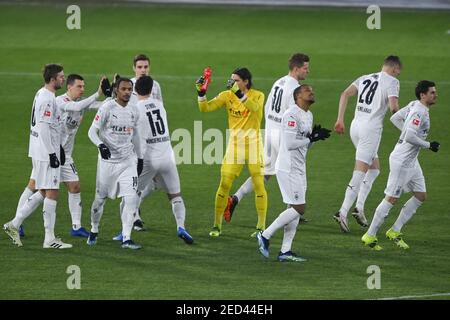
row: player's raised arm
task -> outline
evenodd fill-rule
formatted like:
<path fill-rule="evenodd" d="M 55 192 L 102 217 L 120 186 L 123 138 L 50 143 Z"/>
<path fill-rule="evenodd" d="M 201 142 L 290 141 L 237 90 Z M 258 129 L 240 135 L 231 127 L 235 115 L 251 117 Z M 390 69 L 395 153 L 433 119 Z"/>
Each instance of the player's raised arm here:
<path fill-rule="evenodd" d="M 79 101 L 72 101 L 68 102 L 63 105 L 63 110 L 64 112 L 68 112 L 72 111 L 77 112 L 83 111 L 85 109 L 90 108 L 90 106 L 94 104 L 98 98 L 104 95 L 107 96 L 109 89 L 109 97 L 110 95 L 110 90 L 111 90 L 108 79 L 106 77 L 102 77 L 100 81 L 99 86 L 97 92 L 93 94 L 87 98 Z"/>
<path fill-rule="evenodd" d="M 343 91 L 340 97 L 338 113 L 338 117 L 336 122 L 335 125 L 335 131 L 339 134 L 343 134 L 345 130 L 344 118 L 346 109 L 347 107 L 349 97 L 357 95 L 358 91 L 357 87 L 353 82 L 348 88 Z"/>
<path fill-rule="evenodd" d="M 211 112 L 216 110 L 224 106 L 225 106 L 225 100 L 222 94 L 220 94 L 216 97 L 209 101 L 208 101 L 206 97 L 207 85 L 206 87 L 204 86 L 205 82 L 205 79 L 202 75 L 196 82 L 196 87 L 198 95 L 198 106 L 200 111 L 203 112 Z"/>

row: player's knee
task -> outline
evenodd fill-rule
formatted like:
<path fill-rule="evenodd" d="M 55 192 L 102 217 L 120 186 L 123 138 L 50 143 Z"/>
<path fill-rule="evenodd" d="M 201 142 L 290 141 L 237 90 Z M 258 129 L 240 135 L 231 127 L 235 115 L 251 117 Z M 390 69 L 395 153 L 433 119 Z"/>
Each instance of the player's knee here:
<path fill-rule="evenodd" d="M 417 197 L 415 198 L 421 202 L 423 202 L 427 199 L 427 195 L 428 194 L 424 193 L 420 192 L 422 193 L 415 193 L 415 195 L 413 196 Z"/>
<path fill-rule="evenodd" d="M 171 201 L 176 198 L 180 197 L 181 199 L 181 192 L 177 193 L 175 193 L 173 194 L 167 193 L 167 194 L 169 201 Z"/>
<path fill-rule="evenodd" d="M 35 184 L 35 180 L 34 179 L 30 179 L 28 185 L 27 184 L 28 189 L 29 189 L 33 192 L 37 191 L 36 190 Z"/>
<path fill-rule="evenodd" d="M 300 204 L 302 205 L 291 205 L 290 207 L 294 209 L 298 214 L 303 215 L 305 211 L 305 204 Z"/>
<path fill-rule="evenodd" d="M 46 190 L 45 193 L 45 197 L 49 199 L 54 200 L 56 201 L 58 198 L 59 194 L 59 190 L 53 189 L 49 190 Z"/>
<path fill-rule="evenodd" d="M 395 198 L 390 196 L 386 196 L 386 202 L 387 200 L 390 204 L 395 205 L 396 201 L 397 203 L 398 198 Z"/>
<path fill-rule="evenodd" d="M 79 182 L 70 182 L 72 183 L 67 183 L 67 187 L 69 192 L 72 193 L 80 193 L 81 189 L 80 184 Z"/>

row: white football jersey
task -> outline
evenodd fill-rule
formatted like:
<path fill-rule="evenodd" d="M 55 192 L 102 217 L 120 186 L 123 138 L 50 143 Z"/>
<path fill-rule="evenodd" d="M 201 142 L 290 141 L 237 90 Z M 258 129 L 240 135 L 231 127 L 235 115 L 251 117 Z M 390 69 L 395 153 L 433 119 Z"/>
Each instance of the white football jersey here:
<path fill-rule="evenodd" d="M 112 162 L 120 162 L 127 159 L 131 156 L 135 156 L 134 147 L 132 140 L 135 128 L 137 127 L 139 119 L 139 112 L 136 105 L 128 103 L 127 106 L 123 107 L 114 100 L 109 100 L 104 102 L 98 111 L 93 121 L 93 126 L 99 130 L 99 136 L 102 141 L 109 149 L 111 153 L 111 158 L 103 161 Z"/>
<path fill-rule="evenodd" d="M 421 147 L 404 141 L 407 130 L 413 130 L 420 139 L 426 140 L 430 127 L 429 109 L 416 100 L 410 103 L 410 108 L 403 127 L 399 140 L 391 154 L 390 157 L 394 161 L 402 163 L 402 167 L 413 167 L 415 164 Z"/>
<path fill-rule="evenodd" d="M 286 139 L 285 135 L 288 134 L 295 135 L 295 140 L 302 140 L 306 139 L 310 142 L 308 137 L 312 130 L 313 119 L 313 115 L 310 110 L 306 112 L 296 105 L 291 105 L 286 111 L 282 117 L 281 140 L 280 149 L 275 167 L 277 171 L 279 170 L 284 172 L 306 174 L 306 155 L 309 147 L 309 143 L 307 143 L 305 145 L 294 150 L 288 150 L 286 143 Z"/>
<path fill-rule="evenodd" d="M 383 120 L 389 106 L 389 97 L 399 97 L 399 80 L 382 71 L 377 73 L 366 75 L 360 77 L 352 83 L 358 90 L 357 101 L 354 120 L 359 122 L 363 122 L 375 129 L 383 127 Z"/>
<path fill-rule="evenodd" d="M 153 79 L 153 84 L 151 92 L 151 97 L 162 102 L 163 102 L 162 94 L 160 85 L 159 84 L 156 80 Z M 134 76 L 133 78 L 129 79 L 133 82 L 133 92 L 130 99 L 130 103 L 132 103 L 137 104 L 138 102 L 137 94 L 134 88 L 137 80 Z"/>
<path fill-rule="evenodd" d="M 61 144 L 64 149 L 66 157 L 66 161 L 69 163 L 72 162 L 72 156 L 76 134 L 79 128 L 81 121 L 83 115 L 86 109 L 82 111 L 67 111 L 64 107 L 73 101 L 69 97 L 66 92 L 65 94 L 56 97 L 56 103 L 58 108 L 61 113 Z M 94 99 L 92 104 L 96 102 Z"/>
<path fill-rule="evenodd" d="M 55 99 L 55 94 L 44 87 L 36 93 L 33 104 L 31 118 L 29 148 L 29 156 L 35 160 L 44 161 L 49 161 L 49 156 L 50 148 L 44 144 L 41 135 L 41 127 L 42 123 L 48 123 L 50 128 L 51 143 L 54 151 L 59 157 L 60 143 L 60 121 L 61 115 L 57 107 Z"/>
<path fill-rule="evenodd" d="M 289 75 L 286 75 L 275 82 L 272 87 L 267 99 L 265 106 L 265 126 L 266 130 L 275 129 L 281 129 L 281 123 L 284 112 L 288 109 L 290 105 L 295 104 L 293 96 L 293 91 L 300 85 L 298 81 L 294 78 Z"/>
<path fill-rule="evenodd" d="M 137 106 L 140 113 L 140 127 L 141 137 L 145 140 L 146 146 L 145 159 L 163 158 L 171 148 L 170 135 L 167 118 L 167 114 L 163 104 L 160 100 L 151 97 L 144 100 L 139 100 Z"/>

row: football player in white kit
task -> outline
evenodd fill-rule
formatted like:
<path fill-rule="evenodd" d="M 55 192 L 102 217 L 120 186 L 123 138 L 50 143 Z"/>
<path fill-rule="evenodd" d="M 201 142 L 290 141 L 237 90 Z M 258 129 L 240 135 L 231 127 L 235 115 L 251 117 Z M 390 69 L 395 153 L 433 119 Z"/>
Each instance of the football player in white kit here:
<path fill-rule="evenodd" d="M 310 59 L 306 54 L 300 53 L 295 53 L 288 59 L 288 66 L 289 70 L 288 74 L 277 80 L 272 87 L 265 105 L 265 136 L 264 143 L 265 183 L 269 180 L 271 176 L 275 175 L 275 165 L 279 151 L 280 145 L 280 140 L 281 120 L 284 113 L 292 104 L 295 104 L 293 97 L 293 91 L 300 85 L 299 80 L 305 80 L 309 72 L 309 63 Z M 253 191 L 253 186 L 252 179 L 248 178 L 235 194 L 229 197 L 227 206 L 224 212 L 224 217 L 225 221 L 230 222 L 236 206 L 245 195 Z"/>
<path fill-rule="evenodd" d="M 284 228 L 284 234 L 282 247 L 278 257 L 278 261 L 283 262 L 301 262 L 306 260 L 292 252 L 291 247 L 301 215 L 305 214 L 305 198 L 307 186 L 306 175 L 306 157 L 308 149 L 312 143 L 320 140 L 324 140 L 330 136 L 331 130 L 323 128 L 319 125 L 313 126 L 313 116 L 310 110 L 311 105 L 315 102 L 314 92 L 311 86 L 304 84 L 294 90 L 293 95 L 296 104 L 291 105 L 282 116 L 281 127 L 281 140 L 279 154 L 276 163 L 276 175 L 283 200 L 288 206 L 265 231 L 262 231 L 257 234 L 259 249 L 261 253 L 265 258 L 269 258 L 269 240 L 278 229 Z"/>
<path fill-rule="evenodd" d="M 144 155 L 144 160 L 142 173 L 139 178 L 139 185 L 138 190 L 141 195 L 140 199 L 141 203 L 146 195 L 141 194 L 149 185 L 153 184 L 154 177 L 158 175 L 171 203 L 173 214 L 175 218 L 177 227 L 177 236 L 184 240 L 188 244 L 192 244 L 194 240 L 190 234 L 185 230 L 185 206 L 181 193 L 180 182 L 170 138 L 170 133 L 167 118 L 167 114 L 162 101 L 156 99 L 151 95 L 153 83 L 151 76 L 142 76 L 136 82 L 135 88 L 138 98 L 138 107 L 140 114 L 140 133 L 146 145 Z"/>
<path fill-rule="evenodd" d="M 141 143 L 138 126 L 139 118 L 139 112 L 136 105 L 128 103 L 131 97 L 133 85 L 130 79 L 120 78 L 116 81 L 114 89 L 116 98 L 105 102 L 99 109 L 88 132 L 89 138 L 99 148 L 99 154 L 97 166 L 96 191 L 95 198 L 91 208 L 91 231 L 87 241 L 87 245 L 95 245 L 97 241 L 100 220 L 102 216 L 106 198 L 114 199 L 119 196 L 123 198 L 123 210 L 121 210 L 122 231 L 123 237 L 122 248 L 135 249 L 141 249 L 140 245 L 134 243 L 131 239 L 134 218 L 133 216 L 137 209 L 138 201 L 137 189 L 138 185 L 138 178 L 143 166 Z"/>
<path fill-rule="evenodd" d="M 368 226 L 364 211 L 364 205 L 373 183 L 380 171 L 379 159 L 377 154 L 382 134 L 384 116 L 389 108 L 393 114 L 398 111 L 399 82 L 396 78 L 401 72 L 402 65 L 398 56 L 388 56 L 384 61 L 381 72 L 361 76 L 350 85 L 340 96 L 338 117 L 335 126 L 335 131 L 339 134 L 343 134 L 345 129 L 344 117 L 349 97 L 357 95 L 357 101 L 354 118 L 351 124 L 350 131 L 351 139 L 356 149 L 355 163 L 353 175 L 347 187 L 344 200 L 340 209 L 333 217 L 340 227 L 342 232 L 349 232 L 347 214 L 357 198 L 357 203 L 352 213 L 358 224 L 364 227 Z"/>
<path fill-rule="evenodd" d="M 69 209 L 71 214 L 72 222 L 71 236 L 87 237 L 89 233 L 81 225 L 81 209 L 80 186 L 79 180 L 75 165 L 72 158 L 72 154 L 75 140 L 75 136 L 78 130 L 82 116 L 86 108 L 98 109 L 99 103 L 95 100 L 103 95 L 102 86 L 104 83 L 104 78 L 101 79 L 98 91 L 86 99 L 79 101 L 84 93 L 84 80 L 80 75 L 70 74 L 67 78 L 66 82 L 67 86 L 67 92 L 60 96 L 56 97 L 56 102 L 61 121 L 61 145 L 63 149 L 65 157 L 65 163 L 60 166 L 60 182 L 65 182 L 68 192 Z M 34 179 L 30 179 L 28 184 L 21 196 L 19 202 L 16 212 L 17 222 L 23 222 L 30 214 L 34 212 L 44 199 L 38 194 L 33 194 L 36 192 Z M 24 237 L 24 232 L 21 224 L 19 229 L 20 237 Z M 25 203 L 27 205 L 22 208 Z"/>
<path fill-rule="evenodd" d="M 436 102 L 437 95 L 435 83 L 425 80 L 418 82 L 415 91 L 417 100 L 413 101 L 399 112 L 391 117 L 391 121 L 402 131 L 397 143 L 389 158 L 390 173 L 385 191 L 385 197 L 376 209 L 372 222 L 367 232 L 361 238 L 362 242 L 374 250 L 382 250 L 376 235 L 388 214 L 403 192 L 413 192 L 413 196 L 404 204 L 397 219 L 393 225 L 386 233 L 386 237 L 402 249 L 409 249 L 409 245 L 402 239 L 401 229 L 412 217 L 426 199 L 426 189 L 424 176 L 418 160 L 418 155 L 421 149 L 429 149 L 434 152 L 439 151 L 440 145 L 437 141 L 430 142 L 426 141 L 430 128 L 429 108 Z"/>
<path fill-rule="evenodd" d="M 62 65 L 53 64 L 49 64 L 45 66 L 43 74 L 45 85 L 36 94 L 32 107 L 29 150 L 29 155 L 32 159 L 33 168 L 30 180 L 34 180 L 37 191 L 18 211 L 15 218 L 4 225 L 4 230 L 17 246 L 22 246 L 19 234 L 18 229 L 24 219 L 32 213 L 43 200 L 43 213 L 45 233 L 43 248 L 63 249 L 72 247 L 72 245 L 62 242 L 61 239 L 55 237 L 54 230 L 56 218 L 56 209 L 59 192 L 60 172 L 60 165 L 64 165 L 64 152 L 61 146 L 61 139 L 60 124 L 61 112 L 58 110 L 55 98 L 55 92 L 63 86 L 65 79 Z M 38 203 L 33 209 L 29 207 L 31 201 L 32 205 Z"/>
<path fill-rule="evenodd" d="M 133 65 L 134 77 L 130 79 L 133 83 L 133 93 L 130 99 L 130 103 L 137 104 L 138 100 L 136 91 L 135 86 L 137 79 L 143 76 L 149 76 L 151 67 L 150 59 L 147 55 L 143 54 L 139 54 L 134 57 L 133 61 Z M 153 86 L 151 92 L 151 97 L 164 103 L 163 102 L 162 94 L 160 84 L 155 80 L 153 80 Z M 145 231 L 144 223 L 140 216 L 140 210 L 136 213 L 135 220 L 133 226 L 134 230 L 139 231 Z M 153 181 L 148 184 L 148 187 L 142 191 L 144 197 L 148 196 L 150 193 L 161 186 L 157 186 Z M 120 234 L 113 238 L 115 240 L 121 240 L 121 234 Z M 123 208 L 123 204 L 121 204 L 121 208 Z"/>

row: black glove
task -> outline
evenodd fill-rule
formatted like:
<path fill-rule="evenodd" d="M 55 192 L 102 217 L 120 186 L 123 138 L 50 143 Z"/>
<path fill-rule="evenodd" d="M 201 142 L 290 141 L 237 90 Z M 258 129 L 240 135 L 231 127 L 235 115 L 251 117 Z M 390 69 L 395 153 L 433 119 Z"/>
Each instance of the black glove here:
<path fill-rule="evenodd" d="M 138 159 L 137 166 L 137 170 L 138 176 L 140 176 L 143 170 L 143 159 Z"/>
<path fill-rule="evenodd" d="M 62 146 L 60 144 L 60 163 L 62 167 L 64 165 L 66 160 L 65 153 L 65 152 Z"/>
<path fill-rule="evenodd" d="M 311 133 L 308 138 L 309 138 L 311 142 L 315 142 L 319 140 L 324 140 L 330 137 L 330 134 L 331 130 L 324 128 L 321 127 L 321 125 L 314 125 L 314 126 Z"/>
<path fill-rule="evenodd" d="M 436 141 L 434 141 L 430 143 L 430 145 L 429 149 L 434 152 L 438 152 L 440 147 L 440 143 Z"/>
<path fill-rule="evenodd" d="M 195 84 L 197 91 L 199 97 L 201 97 L 205 96 L 206 92 L 206 90 L 203 90 L 202 87 L 205 82 L 205 79 L 202 75 L 196 82 Z"/>
<path fill-rule="evenodd" d="M 58 168 L 60 165 L 60 163 L 57 157 L 56 153 L 51 153 L 53 154 L 49 154 L 50 164 L 51 167 L 54 168 Z"/>
<path fill-rule="evenodd" d="M 102 158 L 106 160 L 110 158 L 111 156 L 110 150 L 109 149 L 106 145 L 102 143 L 98 147 Z"/>
<path fill-rule="evenodd" d="M 102 80 L 101 85 L 101 89 L 103 93 L 106 97 L 111 97 L 112 95 L 112 88 L 108 78 L 106 78 Z"/>
<path fill-rule="evenodd" d="M 240 100 L 244 95 L 240 89 L 239 88 L 237 84 L 234 79 L 229 79 L 227 82 L 227 89 L 232 91 Z"/>

